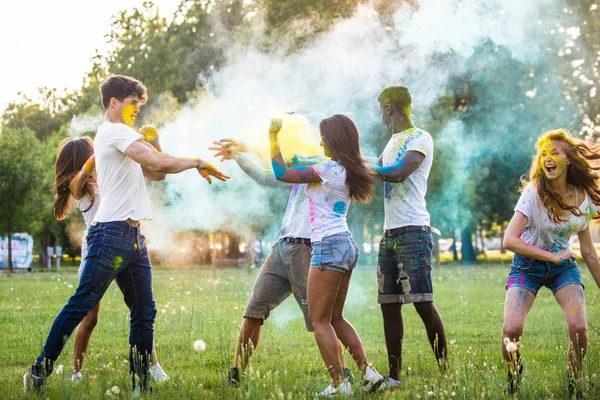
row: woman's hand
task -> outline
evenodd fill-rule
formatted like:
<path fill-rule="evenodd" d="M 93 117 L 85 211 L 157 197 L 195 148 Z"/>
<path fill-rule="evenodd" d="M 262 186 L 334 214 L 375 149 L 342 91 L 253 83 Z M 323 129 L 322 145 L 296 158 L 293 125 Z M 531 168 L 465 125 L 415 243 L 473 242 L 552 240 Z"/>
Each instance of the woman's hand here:
<path fill-rule="evenodd" d="M 553 260 L 554 263 L 562 266 L 566 266 L 572 264 L 576 261 L 577 257 L 577 256 L 574 252 L 570 251 L 565 251 L 567 252 L 558 253 L 554 255 Z"/>

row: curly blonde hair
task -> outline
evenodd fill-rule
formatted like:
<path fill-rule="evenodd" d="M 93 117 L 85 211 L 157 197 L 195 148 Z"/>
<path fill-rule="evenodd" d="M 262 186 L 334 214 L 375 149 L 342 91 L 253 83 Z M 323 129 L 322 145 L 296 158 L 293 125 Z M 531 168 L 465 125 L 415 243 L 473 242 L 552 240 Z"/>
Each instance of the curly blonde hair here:
<path fill-rule="evenodd" d="M 548 179 L 545 175 L 541 160 L 542 146 L 549 141 L 558 141 L 565 152 L 570 162 L 567 168 L 567 182 L 578 188 L 582 188 L 587 191 L 596 208 L 600 203 L 600 176 L 597 171 L 600 170 L 600 145 L 595 145 L 573 137 L 563 129 L 557 129 L 545 133 L 539 137 L 536 143 L 536 153 L 533 158 L 528 177 L 523 177 L 521 191 L 530 184 L 535 187 L 548 213 L 549 218 L 556 224 L 564 220 L 557 213 L 556 205 L 562 209 L 568 210 L 574 215 L 579 216 L 583 215 L 578 206 L 570 206 L 566 204 L 560 194 L 551 190 Z M 600 218 L 600 214 L 596 213 L 595 219 Z"/>

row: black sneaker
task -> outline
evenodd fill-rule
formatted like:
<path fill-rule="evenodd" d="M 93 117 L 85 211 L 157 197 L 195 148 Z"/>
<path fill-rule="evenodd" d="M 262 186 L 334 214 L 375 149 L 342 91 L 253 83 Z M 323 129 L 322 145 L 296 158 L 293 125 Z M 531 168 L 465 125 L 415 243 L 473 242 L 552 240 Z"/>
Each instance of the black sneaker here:
<path fill-rule="evenodd" d="M 36 364 L 33 364 L 30 371 L 26 372 L 23 376 L 23 380 L 24 388 L 25 393 L 29 393 L 36 392 L 40 391 L 44 383 L 44 379 L 41 366 Z"/>
<path fill-rule="evenodd" d="M 227 378 L 227 383 L 237 388 L 239 387 L 240 383 L 239 372 L 238 368 L 233 367 L 229 370 Z"/>
<path fill-rule="evenodd" d="M 351 383 L 353 383 L 354 379 L 354 376 L 350 368 L 345 367 L 343 368 L 344 378 L 346 379 Z"/>

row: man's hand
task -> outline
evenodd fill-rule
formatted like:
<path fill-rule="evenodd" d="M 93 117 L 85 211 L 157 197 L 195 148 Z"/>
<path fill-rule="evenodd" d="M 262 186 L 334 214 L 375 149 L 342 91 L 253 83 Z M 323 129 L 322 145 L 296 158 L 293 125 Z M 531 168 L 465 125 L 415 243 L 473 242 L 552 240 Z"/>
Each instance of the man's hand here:
<path fill-rule="evenodd" d="M 228 138 L 224 139 L 221 139 L 212 143 L 216 146 L 209 147 L 209 150 L 215 151 L 214 157 L 221 157 L 221 161 L 234 159 L 238 152 L 247 152 L 246 146 L 241 142 L 233 139 Z"/>
<path fill-rule="evenodd" d="M 143 135 L 144 136 L 144 140 L 149 143 L 159 151 L 161 151 L 160 149 L 159 138 L 158 132 L 156 126 L 152 125 L 144 125 L 139 129 L 139 133 Z"/>
<path fill-rule="evenodd" d="M 201 160 L 200 164 L 197 168 L 201 176 L 208 181 L 209 185 L 212 183 L 211 176 L 222 181 L 225 181 L 231 177 L 224 174 L 220 171 L 213 165 L 205 161 Z"/>
<path fill-rule="evenodd" d="M 276 138 L 278 134 L 282 127 L 282 120 L 280 119 L 274 118 L 272 119 L 271 120 L 271 124 L 269 128 L 269 136 L 272 138 Z"/>

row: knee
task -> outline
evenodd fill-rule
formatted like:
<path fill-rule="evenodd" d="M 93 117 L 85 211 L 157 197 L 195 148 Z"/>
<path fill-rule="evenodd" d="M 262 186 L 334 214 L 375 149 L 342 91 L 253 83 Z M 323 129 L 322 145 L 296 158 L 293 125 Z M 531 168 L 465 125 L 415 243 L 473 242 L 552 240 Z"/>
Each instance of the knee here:
<path fill-rule="evenodd" d="M 331 321 L 328 319 L 320 318 L 322 319 L 312 319 L 311 321 L 314 331 L 315 335 L 319 335 L 332 327 Z"/>
<path fill-rule="evenodd" d="M 332 317 L 330 322 L 333 327 L 334 325 L 334 327 L 340 324 L 344 321 L 344 317 L 341 313 L 340 315 Z"/>
<path fill-rule="evenodd" d="M 516 342 L 520 341 L 523 333 L 524 326 L 522 325 L 517 325 L 515 324 L 507 325 L 506 324 L 503 326 L 502 337 L 503 342 L 505 338 L 507 338 L 514 342 Z"/>

